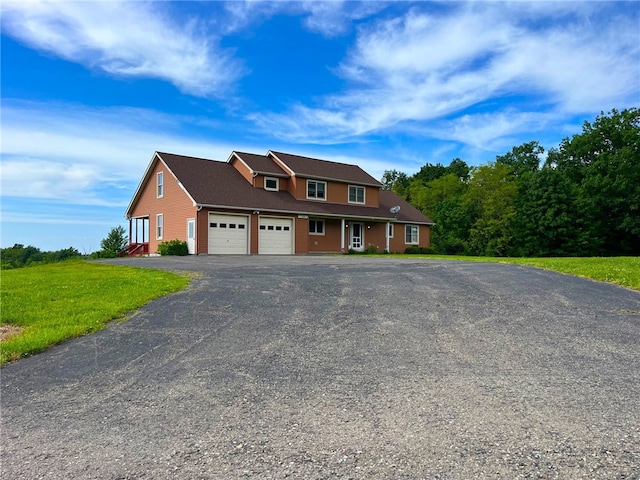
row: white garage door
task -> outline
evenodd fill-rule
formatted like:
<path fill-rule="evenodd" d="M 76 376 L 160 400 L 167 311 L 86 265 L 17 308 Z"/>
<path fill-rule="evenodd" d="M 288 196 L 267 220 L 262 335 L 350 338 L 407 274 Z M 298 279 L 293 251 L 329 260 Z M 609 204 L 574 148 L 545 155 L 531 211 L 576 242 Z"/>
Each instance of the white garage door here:
<path fill-rule="evenodd" d="M 293 219 L 287 218 L 277 218 L 261 217 L 259 221 L 259 254 L 293 254 Z"/>
<path fill-rule="evenodd" d="M 248 254 L 248 217 L 244 216 L 227 215 L 209 214 L 209 229 L 208 254 Z"/>

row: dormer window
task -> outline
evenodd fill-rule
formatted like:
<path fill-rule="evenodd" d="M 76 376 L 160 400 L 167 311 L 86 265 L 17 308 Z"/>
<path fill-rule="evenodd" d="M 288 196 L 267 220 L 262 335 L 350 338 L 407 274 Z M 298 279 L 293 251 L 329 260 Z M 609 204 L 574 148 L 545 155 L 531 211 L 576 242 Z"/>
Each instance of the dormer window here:
<path fill-rule="evenodd" d="M 278 191 L 279 189 L 279 180 L 278 178 L 270 177 L 265 177 L 264 182 L 264 188 L 265 190 L 274 191 Z"/>
<path fill-rule="evenodd" d="M 349 185 L 349 192 L 348 203 L 354 203 L 365 204 L 365 188 L 361 186 L 357 186 Z"/>
<path fill-rule="evenodd" d="M 307 199 L 315 199 L 326 200 L 326 182 L 322 181 L 307 180 Z"/>

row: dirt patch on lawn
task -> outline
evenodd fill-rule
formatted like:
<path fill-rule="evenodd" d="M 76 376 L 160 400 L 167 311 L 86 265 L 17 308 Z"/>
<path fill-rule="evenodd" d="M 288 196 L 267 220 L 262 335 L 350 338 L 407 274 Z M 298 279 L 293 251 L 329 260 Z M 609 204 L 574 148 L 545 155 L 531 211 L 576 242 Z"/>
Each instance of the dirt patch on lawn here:
<path fill-rule="evenodd" d="M 24 327 L 10 324 L 2 324 L 0 327 L 0 341 L 5 341 L 20 334 L 23 331 Z"/>

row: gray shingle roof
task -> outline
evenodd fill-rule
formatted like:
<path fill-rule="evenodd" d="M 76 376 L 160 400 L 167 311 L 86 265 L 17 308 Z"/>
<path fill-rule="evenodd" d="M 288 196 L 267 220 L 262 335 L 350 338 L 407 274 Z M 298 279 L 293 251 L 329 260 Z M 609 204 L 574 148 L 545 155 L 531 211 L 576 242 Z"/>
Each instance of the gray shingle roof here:
<path fill-rule="evenodd" d="M 253 187 L 230 163 L 166 153 L 156 152 L 199 206 L 219 207 L 325 216 L 338 216 L 350 218 L 374 219 L 379 220 L 385 219 L 392 220 L 397 216 L 388 210 L 398 204 L 401 208 L 396 220 L 403 222 L 430 224 L 434 223 L 419 211 L 393 192 L 380 190 L 380 207 L 375 207 L 300 200 L 296 199 L 286 191 L 275 192 Z"/>

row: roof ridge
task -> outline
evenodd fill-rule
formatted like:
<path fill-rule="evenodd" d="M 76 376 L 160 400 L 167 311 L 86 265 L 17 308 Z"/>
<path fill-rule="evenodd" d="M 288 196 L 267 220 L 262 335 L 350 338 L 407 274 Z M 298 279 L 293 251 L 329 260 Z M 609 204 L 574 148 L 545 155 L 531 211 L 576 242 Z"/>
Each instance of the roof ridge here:
<path fill-rule="evenodd" d="M 301 155 L 293 154 L 285 152 L 280 152 L 273 150 L 268 151 L 274 154 L 282 154 L 303 159 L 307 159 L 310 160 L 323 162 L 343 165 L 353 167 L 359 168 L 360 170 L 365 171 L 359 165 L 348 163 L 329 160 L 312 157 Z"/>
<path fill-rule="evenodd" d="M 254 153 L 250 152 L 246 152 L 237 150 L 233 150 L 233 152 L 231 153 L 242 154 L 253 155 L 267 157 L 267 155 L 265 154 Z"/>
<path fill-rule="evenodd" d="M 223 161 L 210 158 L 199 157 L 188 155 L 178 154 L 167 152 L 156 151 L 155 153 L 161 156 L 164 155 L 170 155 L 176 157 L 188 158 L 193 159 L 206 161 L 219 162 L 223 162 Z"/>

